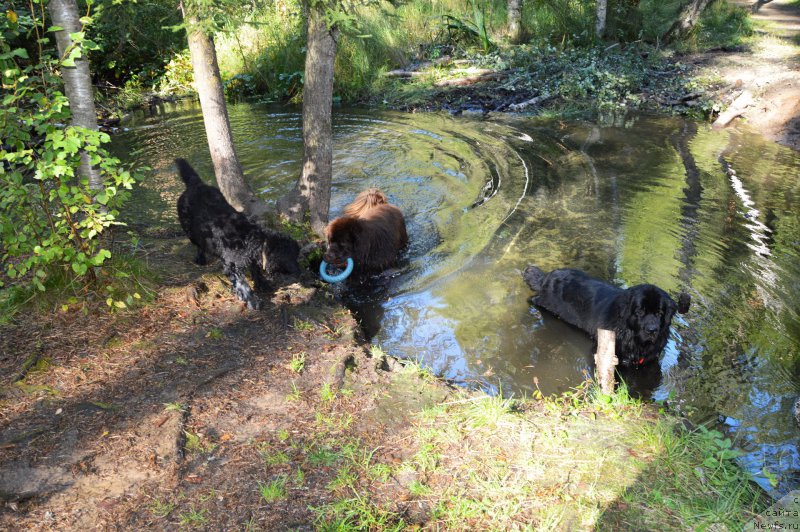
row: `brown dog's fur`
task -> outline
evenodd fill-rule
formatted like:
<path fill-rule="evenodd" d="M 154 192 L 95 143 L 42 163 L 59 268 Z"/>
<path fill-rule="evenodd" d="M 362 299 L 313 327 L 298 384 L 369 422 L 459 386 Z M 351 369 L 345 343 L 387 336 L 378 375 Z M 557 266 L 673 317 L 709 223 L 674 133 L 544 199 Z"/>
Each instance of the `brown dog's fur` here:
<path fill-rule="evenodd" d="M 396 264 L 402 250 L 409 243 L 403 214 L 398 208 L 389 204 L 386 195 L 374 187 L 360 193 L 351 204 L 344 209 L 344 215 L 331 222 L 326 229 L 327 250 L 323 257 L 325 261 L 336 266 L 343 267 L 348 257 L 354 260 L 354 271 L 352 276 L 356 278 L 380 272 Z"/>

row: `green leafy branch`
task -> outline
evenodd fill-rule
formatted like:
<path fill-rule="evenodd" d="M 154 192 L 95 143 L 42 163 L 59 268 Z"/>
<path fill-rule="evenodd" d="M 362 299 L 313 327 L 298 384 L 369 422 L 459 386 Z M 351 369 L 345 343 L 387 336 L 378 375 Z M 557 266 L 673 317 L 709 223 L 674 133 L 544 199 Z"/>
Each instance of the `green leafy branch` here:
<path fill-rule="evenodd" d="M 102 146 L 111 140 L 107 134 L 75 126 L 65 126 L 70 117 L 68 100 L 60 90 L 57 68 L 80 56 L 80 50 L 92 47 L 82 31 L 72 36 L 76 47 L 61 60 L 51 57 L 53 47 L 47 37 L 36 39 L 41 53 L 36 62 L 32 61 L 26 49 L 10 45 L 21 35 L 38 28 L 39 22 L 32 17 L 19 17 L 10 9 L 0 21 L 0 67 L 4 92 L 0 114 L 0 180 L 0 254 L 4 265 L 3 274 L 17 285 L 32 285 L 44 292 L 46 279 L 53 268 L 65 268 L 76 278 L 94 281 L 96 269 L 102 267 L 111 256 L 111 252 L 103 247 L 102 234 L 111 227 L 122 224 L 117 218 L 119 208 L 128 197 L 136 177 Z M 78 176 L 83 152 L 103 176 L 103 188 L 91 189 L 87 180 Z M 88 24 L 91 20 L 84 16 L 81 23 Z"/>

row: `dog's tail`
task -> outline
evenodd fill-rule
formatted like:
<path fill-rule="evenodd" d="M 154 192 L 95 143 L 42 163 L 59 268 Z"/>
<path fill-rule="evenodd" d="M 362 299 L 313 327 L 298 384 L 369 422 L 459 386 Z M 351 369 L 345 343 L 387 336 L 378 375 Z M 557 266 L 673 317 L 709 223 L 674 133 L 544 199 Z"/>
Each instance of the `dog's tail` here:
<path fill-rule="evenodd" d="M 530 265 L 524 270 L 523 275 L 524 280 L 532 290 L 536 291 L 540 291 L 542 287 L 542 282 L 546 274 L 540 269 L 534 265 Z"/>
<path fill-rule="evenodd" d="M 193 186 L 202 183 L 202 180 L 189 163 L 184 159 L 180 158 L 176 158 L 175 163 L 178 169 L 178 172 L 181 178 L 187 187 Z"/>
<path fill-rule="evenodd" d="M 370 188 L 359 193 L 355 200 L 344 209 L 345 216 L 354 217 L 358 217 L 366 211 L 373 208 L 378 205 L 388 203 L 388 199 L 383 192 L 376 188 Z"/>

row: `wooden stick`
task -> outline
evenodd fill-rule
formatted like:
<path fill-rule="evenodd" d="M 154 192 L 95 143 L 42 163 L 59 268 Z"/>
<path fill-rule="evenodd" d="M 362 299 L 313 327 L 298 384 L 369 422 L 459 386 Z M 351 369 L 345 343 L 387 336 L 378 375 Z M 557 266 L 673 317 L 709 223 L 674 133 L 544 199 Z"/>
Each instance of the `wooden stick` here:
<path fill-rule="evenodd" d="M 603 393 L 609 395 L 613 394 L 615 386 L 615 368 L 619 361 L 615 354 L 615 332 L 608 330 L 598 329 L 597 342 L 597 352 L 595 356 L 596 374 Z"/>
<path fill-rule="evenodd" d="M 745 89 L 732 103 L 725 111 L 721 113 L 712 125 L 712 129 L 720 129 L 725 127 L 737 117 L 744 113 L 747 108 L 755 104 L 755 100 L 752 93 Z"/>
<path fill-rule="evenodd" d="M 490 71 L 475 75 L 458 78 L 445 79 L 434 83 L 434 87 L 440 87 L 463 86 L 470 85 L 485 81 L 498 81 L 507 76 L 507 72 L 500 72 Z"/>

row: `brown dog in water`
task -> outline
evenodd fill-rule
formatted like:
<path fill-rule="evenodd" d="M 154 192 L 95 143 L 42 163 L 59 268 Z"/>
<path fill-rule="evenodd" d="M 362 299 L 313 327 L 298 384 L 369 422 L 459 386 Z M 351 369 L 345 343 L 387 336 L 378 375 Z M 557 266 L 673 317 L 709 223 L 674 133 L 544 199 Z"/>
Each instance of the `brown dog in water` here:
<path fill-rule="evenodd" d="M 354 265 L 352 277 L 359 278 L 378 273 L 396 264 L 402 250 L 409 243 L 403 214 L 396 206 L 389 204 L 386 195 L 377 188 L 371 188 L 360 193 L 353 202 L 345 208 L 344 215 L 332 221 L 326 228 L 327 248 L 323 258 L 328 263 L 338 267 L 344 267 L 348 258 L 352 258 Z"/>

